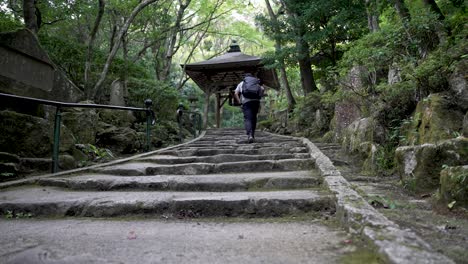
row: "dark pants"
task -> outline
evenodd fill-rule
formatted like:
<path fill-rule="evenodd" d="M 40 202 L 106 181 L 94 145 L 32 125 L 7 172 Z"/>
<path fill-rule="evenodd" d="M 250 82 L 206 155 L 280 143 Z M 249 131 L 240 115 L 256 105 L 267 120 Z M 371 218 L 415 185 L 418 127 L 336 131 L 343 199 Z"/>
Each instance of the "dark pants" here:
<path fill-rule="evenodd" d="M 248 102 L 243 104 L 242 107 L 243 112 L 244 116 L 244 122 L 245 128 L 247 135 L 249 135 L 253 137 L 255 137 L 255 132 L 257 121 L 257 116 L 260 106 L 260 101 L 250 101 Z"/>

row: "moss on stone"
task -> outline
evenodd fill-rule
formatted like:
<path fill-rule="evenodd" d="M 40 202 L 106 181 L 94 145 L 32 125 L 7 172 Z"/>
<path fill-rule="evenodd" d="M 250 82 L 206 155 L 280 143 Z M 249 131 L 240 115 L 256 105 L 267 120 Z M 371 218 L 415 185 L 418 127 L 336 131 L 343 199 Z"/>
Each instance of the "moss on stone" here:
<path fill-rule="evenodd" d="M 462 131 L 463 123 L 464 113 L 453 106 L 449 96 L 442 94 L 432 94 L 420 102 L 419 102 L 409 124 L 405 125 L 403 134 L 405 138 L 410 145 L 416 144 L 417 145 L 427 143 L 435 143 L 447 139 L 453 138 Z"/>
<path fill-rule="evenodd" d="M 441 202 L 449 203 L 455 200 L 457 205 L 468 207 L 468 165 L 464 166 L 449 167 L 442 170 L 440 174 L 440 184 L 439 197 Z"/>

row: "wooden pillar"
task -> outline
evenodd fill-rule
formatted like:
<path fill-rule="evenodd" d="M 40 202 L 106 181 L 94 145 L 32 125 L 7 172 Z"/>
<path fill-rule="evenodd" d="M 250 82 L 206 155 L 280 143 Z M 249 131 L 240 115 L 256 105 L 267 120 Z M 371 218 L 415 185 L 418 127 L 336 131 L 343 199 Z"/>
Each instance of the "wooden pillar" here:
<path fill-rule="evenodd" d="M 208 92 L 206 92 L 205 95 L 204 116 L 203 121 L 203 128 L 205 129 L 207 128 L 209 112 L 209 108 L 210 98 L 211 94 Z"/>
<path fill-rule="evenodd" d="M 220 112 L 221 108 L 221 95 L 220 93 L 216 93 L 216 109 L 215 107 L 216 115 L 216 124 L 217 128 L 220 128 L 221 122 L 221 116 Z"/>

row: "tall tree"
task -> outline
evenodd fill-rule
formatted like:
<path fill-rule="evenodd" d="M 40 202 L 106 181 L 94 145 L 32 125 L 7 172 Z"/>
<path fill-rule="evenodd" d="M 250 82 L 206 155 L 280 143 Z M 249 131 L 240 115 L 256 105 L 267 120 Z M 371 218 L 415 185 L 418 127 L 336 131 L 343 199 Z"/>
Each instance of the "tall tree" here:
<path fill-rule="evenodd" d="M 105 0 L 99 0 L 98 3 L 98 13 L 95 20 L 94 24 L 89 36 L 87 44 L 86 58 L 85 62 L 84 79 L 84 85 L 85 91 L 87 95 L 87 98 L 90 99 L 91 93 L 89 86 L 89 74 L 91 65 L 92 55 L 93 48 L 97 33 L 101 23 L 105 8 Z"/>
<path fill-rule="evenodd" d="M 372 32 L 376 32 L 380 30 L 379 21 L 378 2 L 378 0 L 365 0 L 367 14 L 368 20 L 368 26 L 370 31 Z"/>
<path fill-rule="evenodd" d="M 37 34 L 39 30 L 41 23 L 41 16 L 38 8 L 37 7 L 37 0 L 24 0 L 23 3 L 23 13 L 24 21 L 26 28 L 30 29 L 34 34 Z"/>
<path fill-rule="evenodd" d="M 296 103 L 290 88 L 289 82 L 287 77 L 285 64 L 284 59 L 281 55 L 278 59 L 279 63 L 279 66 L 281 85 L 285 91 L 288 103 L 288 110 L 291 111 L 294 107 Z M 275 50 L 278 56 L 282 48 L 281 38 L 280 35 L 281 33 L 278 18 L 278 14 L 275 14 L 269 0 L 265 0 L 266 5 L 270 18 L 274 33 L 275 46 Z"/>
<path fill-rule="evenodd" d="M 445 20 L 445 16 L 443 14 L 441 10 L 435 1 L 436 0 L 423 0 L 423 2 L 430 10 L 436 14 L 437 14 L 439 20 Z"/>
<path fill-rule="evenodd" d="M 108 56 L 99 78 L 93 89 L 92 94 L 92 98 L 95 98 L 105 80 L 111 64 L 120 46 L 122 39 L 127 32 L 131 24 L 140 11 L 149 5 L 159 0 L 143 0 L 135 7 L 121 29 L 120 30 L 117 35 L 116 40 L 109 55 Z"/>
<path fill-rule="evenodd" d="M 291 23 L 294 28 L 296 48 L 296 55 L 299 66 L 301 79 L 301 83 L 303 91 L 305 95 L 317 90 L 317 88 L 313 74 L 310 53 L 310 47 L 305 39 L 306 31 L 306 27 L 304 19 L 301 13 L 302 5 L 301 1 L 287 0 L 282 0 L 282 3 L 292 23 Z"/>

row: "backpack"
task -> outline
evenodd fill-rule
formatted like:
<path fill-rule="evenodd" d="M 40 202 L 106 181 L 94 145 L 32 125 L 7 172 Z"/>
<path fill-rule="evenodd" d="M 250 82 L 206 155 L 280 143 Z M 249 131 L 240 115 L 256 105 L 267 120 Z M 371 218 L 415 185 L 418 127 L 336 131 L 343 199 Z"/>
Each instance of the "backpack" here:
<path fill-rule="evenodd" d="M 244 79 L 242 89 L 242 94 L 245 98 L 250 99 L 257 99 L 257 100 L 261 99 L 263 91 L 260 84 L 260 80 L 254 77 L 248 76 L 247 75 Z"/>

